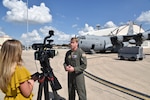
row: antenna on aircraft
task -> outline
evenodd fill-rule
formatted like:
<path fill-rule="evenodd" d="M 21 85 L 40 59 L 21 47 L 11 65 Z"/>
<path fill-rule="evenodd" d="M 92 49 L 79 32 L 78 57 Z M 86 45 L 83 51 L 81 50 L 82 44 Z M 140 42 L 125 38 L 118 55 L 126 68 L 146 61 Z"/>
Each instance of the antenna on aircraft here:
<path fill-rule="evenodd" d="M 100 24 L 97 24 L 96 27 L 97 30 L 100 30 Z"/>
<path fill-rule="evenodd" d="M 142 24 L 140 24 L 139 33 L 141 33 Z"/>

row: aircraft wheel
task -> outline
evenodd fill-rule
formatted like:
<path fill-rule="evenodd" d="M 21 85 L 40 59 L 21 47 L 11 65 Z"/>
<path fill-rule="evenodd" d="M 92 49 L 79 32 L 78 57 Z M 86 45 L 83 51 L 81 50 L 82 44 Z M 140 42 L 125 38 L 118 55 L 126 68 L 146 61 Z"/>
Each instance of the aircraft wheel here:
<path fill-rule="evenodd" d="M 120 56 L 120 60 L 124 60 L 124 57 L 122 56 Z"/>
<path fill-rule="evenodd" d="M 107 51 L 105 50 L 101 50 L 100 53 L 105 53 Z"/>
<path fill-rule="evenodd" d="M 136 61 L 136 58 L 135 57 L 131 57 L 130 60 L 132 61 Z"/>
<path fill-rule="evenodd" d="M 143 60 L 143 58 L 139 58 L 139 60 Z"/>

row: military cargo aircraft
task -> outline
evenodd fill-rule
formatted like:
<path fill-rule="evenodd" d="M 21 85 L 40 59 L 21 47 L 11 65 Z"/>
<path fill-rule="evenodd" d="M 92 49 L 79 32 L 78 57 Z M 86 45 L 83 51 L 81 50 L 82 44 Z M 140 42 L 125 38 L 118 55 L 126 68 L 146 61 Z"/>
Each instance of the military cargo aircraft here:
<path fill-rule="evenodd" d="M 123 35 L 113 36 L 115 35 L 107 36 L 100 36 L 90 35 L 78 36 L 79 40 L 79 47 L 83 49 L 84 51 L 88 53 L 103 52 L 109 51 L 112 52 L 118 52 L 120 48 L 125 47 L 123 46 L 128 46 L 129 42 L 131 44 L 135 44 L 137 46 L 141 46 L 141 44 L 142 44 L 144 40 L 150 40 L 150 30 L 146 31 L 141 33 L 133 34 L 133 26 L 134 25 L 130 24 L 127 35 Z"/>

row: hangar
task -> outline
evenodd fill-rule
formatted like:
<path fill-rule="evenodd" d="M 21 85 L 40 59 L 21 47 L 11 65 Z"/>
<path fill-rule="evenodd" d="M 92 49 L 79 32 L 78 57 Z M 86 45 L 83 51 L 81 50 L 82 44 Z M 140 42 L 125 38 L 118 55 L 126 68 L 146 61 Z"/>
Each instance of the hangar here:
<path fill-rule="evenodd" d="M 4 41 L 8 40 L 9 39 L 13 39 L 7 35 L 3 35 L 5 36 L 0 36 L 0 49 Z"/>

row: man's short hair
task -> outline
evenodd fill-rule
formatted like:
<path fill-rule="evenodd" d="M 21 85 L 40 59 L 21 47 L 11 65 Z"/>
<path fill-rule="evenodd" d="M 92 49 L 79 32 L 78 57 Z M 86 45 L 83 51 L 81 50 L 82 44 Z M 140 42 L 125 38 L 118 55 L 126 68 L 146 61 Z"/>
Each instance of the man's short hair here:
<path fill-rule="evenodd" d="M 73 37 L 72 36 L 71 41 L 74 41 L 78 43 L 78 39 L 79 38 Z"/>

